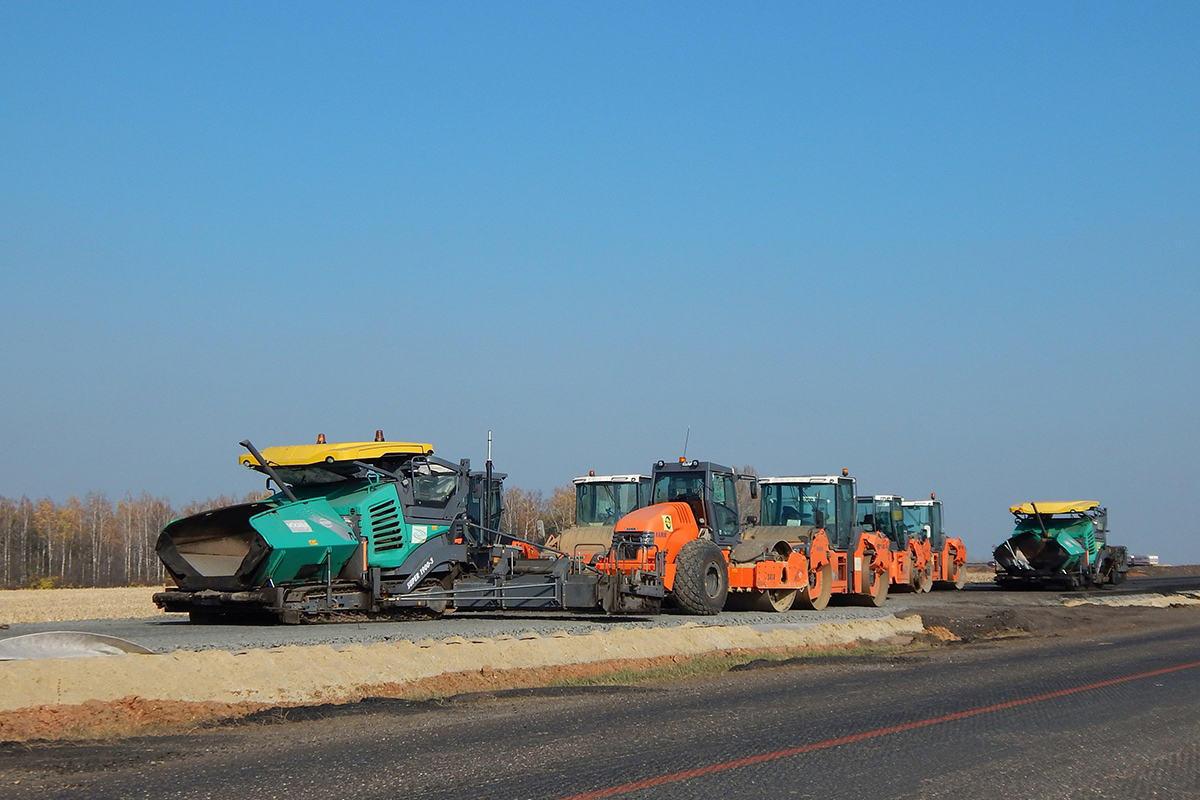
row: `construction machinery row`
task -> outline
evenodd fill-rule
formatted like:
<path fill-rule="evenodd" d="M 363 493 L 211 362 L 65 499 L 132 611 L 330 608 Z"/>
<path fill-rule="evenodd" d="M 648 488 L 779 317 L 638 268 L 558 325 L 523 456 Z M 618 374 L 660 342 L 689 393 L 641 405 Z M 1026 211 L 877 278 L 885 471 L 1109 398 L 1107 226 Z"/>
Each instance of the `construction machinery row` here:
<path fill-rule="evenodd" d="M 155 604 L 169 612 L 187 612 L 193 622 L 256 618 L 294 623 L 309 620 L 441 613 L 447 610 L 563 610 L 653 614 L 669 603 L 685 613 L 711 615 L 727 608 L 770 610 L 823 609 L 833 600 L 880 607 L 891 589 L 914 591 L 963 586 L 966 552 L 962 540 L 944 535 L 940 500 L 907 502 L 895 495 L 857 496 L 855 479 L 847 474 L 758 478 L 715 463 L 696 460 L 658 461 L 648 475 L 587 476 L 576 479 L 576 525 L 546 542 L 527 540 L 502 531 L 504 475 L 493 471 L 490 451 L 484 470 L 436 457 L 430 444 L 386 441 L 379 431 L 374 442 L 302 445 L 257 450 L 248 440 L 239 462 L 266 475 L 275 490 L 262 500 L 204 512 L 169 522 L 158 539 L 157 552 L 177 586 L 154 595 Z M 759 516 L 741 516 L 739 486 L 761 505 Z"/>

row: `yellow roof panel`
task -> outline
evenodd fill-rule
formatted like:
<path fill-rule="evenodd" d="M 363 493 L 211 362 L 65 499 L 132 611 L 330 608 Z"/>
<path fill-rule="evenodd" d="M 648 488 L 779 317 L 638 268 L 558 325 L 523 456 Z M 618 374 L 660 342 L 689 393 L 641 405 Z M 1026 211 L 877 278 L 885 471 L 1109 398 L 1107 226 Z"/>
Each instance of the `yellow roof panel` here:
<path fill-rule="evenodd" d="M 1098 508 L 1100 504 L 1096 501 L 1060 501 L 1056 502 L 1047 502 L 1025 503 L 1010 507 L 1010 513 L 1033 514 L 1061 514 L 1083 512 Z"/>
<path fill-rule="evenodd" d="M 385 441 L 381 442 L 365 442 L 295 445 L 263 448 L 260 452 L 268 463 L 274 466 L 304 466 L 330 461 L 367 461 L 395 455 L 425 455 L 433 453 L 433 445 L 426 443 L 396 442 Z M 247 467 L 259 467 L 258 462 L 251 453 L 238 456 L 238 462 Z"/>

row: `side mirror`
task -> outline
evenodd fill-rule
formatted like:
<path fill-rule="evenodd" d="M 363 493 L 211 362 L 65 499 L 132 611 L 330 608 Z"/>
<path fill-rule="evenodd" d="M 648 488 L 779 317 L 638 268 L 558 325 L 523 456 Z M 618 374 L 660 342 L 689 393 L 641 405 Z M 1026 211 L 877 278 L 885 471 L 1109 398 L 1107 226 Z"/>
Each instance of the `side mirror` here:
<path fill-rule="evenodd" d="M 757 499 L 759 496 L 759 491 L 758 482 L 755 480 L 751 482 L 750 491 L 750 495 L 751 499 Z"/>

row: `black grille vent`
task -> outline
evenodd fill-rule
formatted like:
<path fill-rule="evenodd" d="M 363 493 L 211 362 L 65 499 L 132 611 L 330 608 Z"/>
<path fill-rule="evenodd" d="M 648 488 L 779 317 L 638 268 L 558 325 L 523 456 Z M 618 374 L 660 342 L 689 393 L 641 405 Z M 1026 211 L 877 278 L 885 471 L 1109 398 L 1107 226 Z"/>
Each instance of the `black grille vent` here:
<path fill-rule="evenodd" d="M 368 517 L 374 550 L 378 552 L 399 549 L 405 545 L 404 532 L 400 517 L 397 501 L 393 498 L 368 507 Z"/>

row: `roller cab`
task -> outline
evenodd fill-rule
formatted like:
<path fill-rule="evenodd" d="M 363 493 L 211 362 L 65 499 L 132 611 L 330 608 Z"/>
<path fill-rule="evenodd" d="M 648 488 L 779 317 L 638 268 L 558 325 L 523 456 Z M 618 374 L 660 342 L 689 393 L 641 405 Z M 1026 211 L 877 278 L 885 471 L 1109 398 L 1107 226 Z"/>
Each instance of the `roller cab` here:
<path fill-rule="evenodd" d="M 929 550 L 931 589 L 962 589 L 965 585 L 965 565 L 967 557 L 965 544 L 961 538 L 948 536 L 944 530 L 942 502 L 932 492 L 929 500 L 913 501 L 903 501 L 902 506 L 904 524 L 912 536 L 924 540 Z"/>
<path fill-rule="evenodd" d="M 574 524 L 548 543 L 574 558 L 590 559 L 609 550 L 612 544 L 616 521 L 625 515 L 648 504 L 650 489 L 650 476 L 638 474 L 596 476 L 592 473 L 573 479 L 576 496 Z"/>

